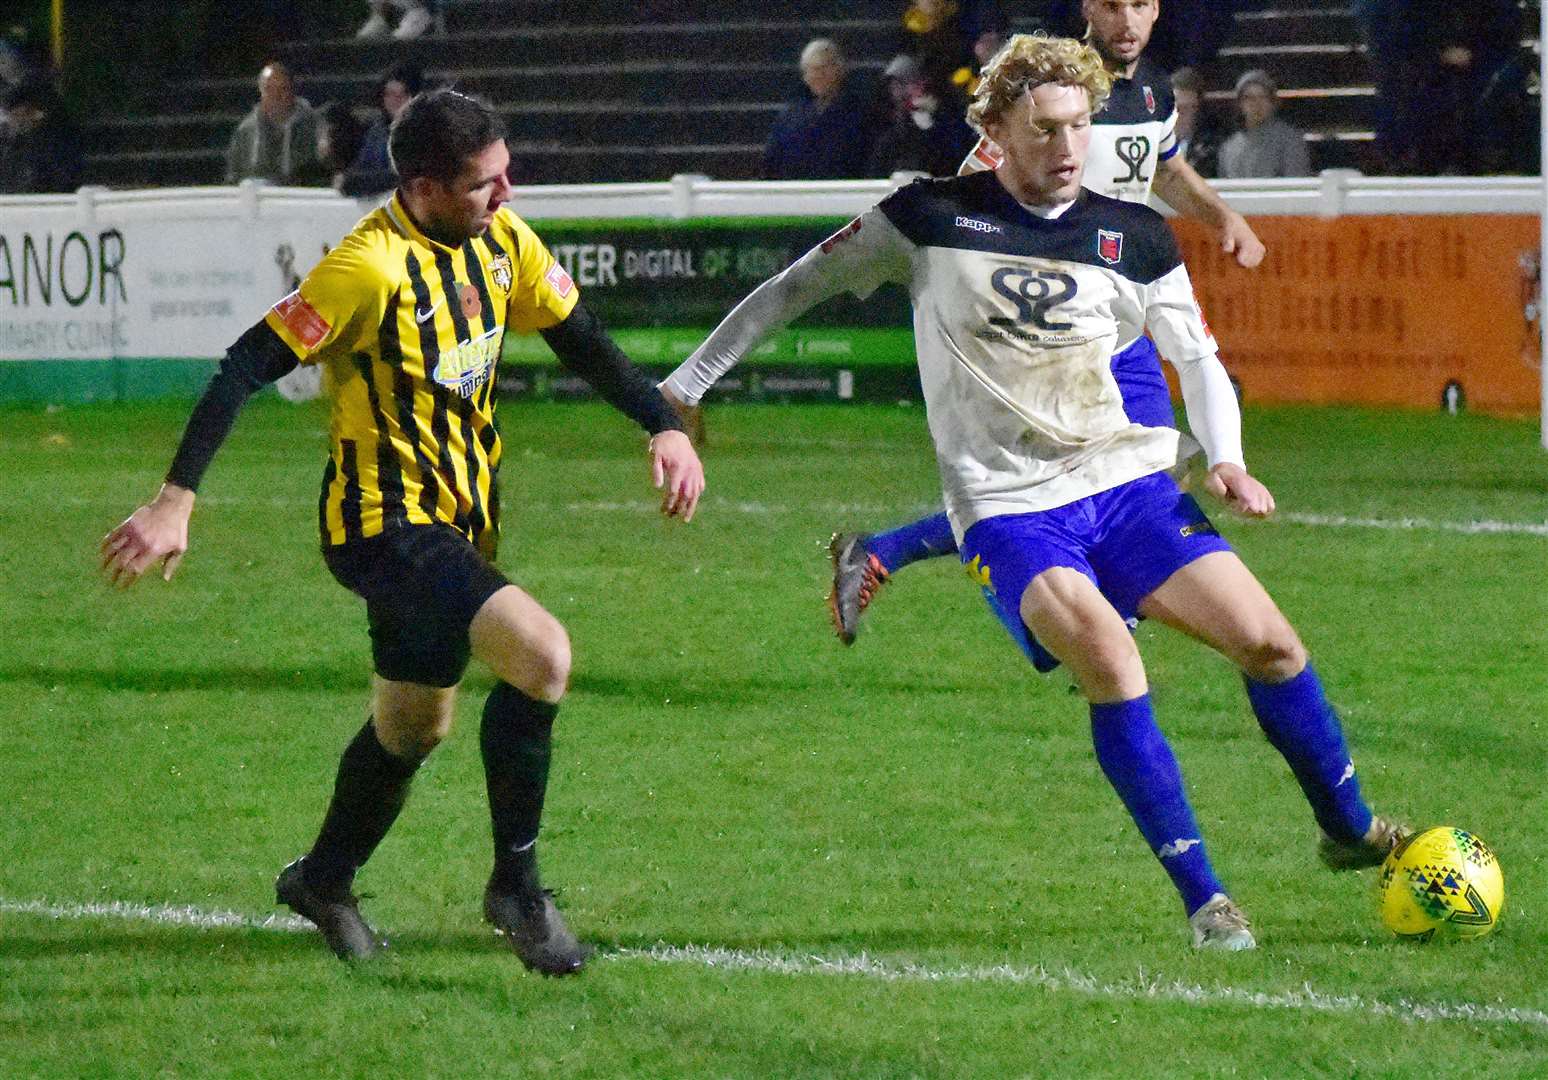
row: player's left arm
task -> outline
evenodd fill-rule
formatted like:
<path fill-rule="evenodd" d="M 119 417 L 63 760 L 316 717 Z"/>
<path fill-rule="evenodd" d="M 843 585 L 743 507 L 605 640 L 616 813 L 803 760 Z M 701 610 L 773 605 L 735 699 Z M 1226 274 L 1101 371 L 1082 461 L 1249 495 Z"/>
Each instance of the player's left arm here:
<path fill-rule="evenodd" d="M 1219 358 L 1216 344 L 1196 299 L 1187 272 L 1178 259 L 1174 268 L 1146 287 L 1146 323 L 1161 352 L 1177 370 L 1190 431 L 1203 448 L 1209 468 L 1204 488 L 1234 509 L 1253 517 L 1266 517 L 1274 511 L 1274 500 L 1267 487 L 1247 472 L 1243 455 L 1240 406 L 1230 379 Z"/>
<path fill-rule="evenodd" d="M 649 432 L 652 481 L 655 487 L 663 490 L 662 512 L 690 521 L 706 485 L 702 465 L 676 413 L 650 379 L 634 365 L 610 337 L 597 317 L 581 302 L 575 283 L 527 224 L 509 211 L 500 211 L 492 228 L 506 251 L 515 250 L 516 256 L 507 325 L 515 331 L 538 331 L 563 365 L 585 379 L 605 400 Z"/>
<path fill-rule="evenodd" d="M 1262 262 L 1266 249 L 1244 217 L 1228 206 L 1206 180 L 1178 152 L 1158 162 L 1154 183 L 1154 192 L 1182 216 L 1200 221 L 1216 232 L 1224 252 L 1234 254 L 1239 264 L 1247 268 L 1254 268 Z"/>
<path fill-rule="evenodd" d="M 652 479 L 656 488 L 664 488 L 662 511 L 690 522 L 705 486 L 703 467 L 679 417 L 650 378 L 635 366 L 606 332 L 600 320 L 583 303 L 577 302 L 563 322 L 538 331 L 563 365 L 582 377 L 610 404 L 651 433 Z"/>

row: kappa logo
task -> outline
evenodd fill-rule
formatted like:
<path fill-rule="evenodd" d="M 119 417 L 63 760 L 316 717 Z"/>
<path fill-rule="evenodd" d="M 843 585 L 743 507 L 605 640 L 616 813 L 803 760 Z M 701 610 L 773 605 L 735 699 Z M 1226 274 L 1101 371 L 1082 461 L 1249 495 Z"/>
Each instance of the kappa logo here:
<path fill-rule="evenodd" d="M 1116 265 L 1122 261 L 1124 234 L 1120 232 L 1105 230 L 1098 230 L 1097 239 L 1097 249 L 1099 257 L 1106 263 L 1110 265 Z"/>
<path fill-rule="evenodd" d="M 1180 856 L 1192 848 L 1201 844 L 1201 840 L 1196 838 L 1179 838 L 1164 845 L 1156 852 L 1159 858 L 1164 859 Z"/>
<path fill-rule="evenodd" d="M 1345 768 L 1340 778 L 1335 787 L 1340 787 L 1355 777 L 1355 769 L 1352 762 L 1346 764 Z"/>
<path fill-rule="evenodd" d="M 1003 228 L 988 222 L 965 216 L 956 216 L 955 221 L 956 227 L 987 234 L 1003 233 Z"/>

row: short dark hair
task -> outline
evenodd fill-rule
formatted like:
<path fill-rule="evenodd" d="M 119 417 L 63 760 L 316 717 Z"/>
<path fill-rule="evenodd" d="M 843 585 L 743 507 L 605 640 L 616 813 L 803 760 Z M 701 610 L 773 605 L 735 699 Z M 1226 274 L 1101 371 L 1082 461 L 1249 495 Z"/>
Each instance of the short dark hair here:
<path fill-rule="evenodd" d="M 404 87 L 410 97 L 417 95 L 425 88 L 426 79 L 422 67 L 406 60 L 393 65 L 382 74 L 377 83 L 377 104 L 389 83 L 398 82 Z"/>
<path fill-rule="evenodd" d="M 449 88 L 439 88 L 419 94 L 408 103 L 390 127 L 389 151 L 394 169 L 404 183 L 423 176 L 448 184 L 459 174 L 466 162 L 505 135 L 504 125 L 499 115 L 487 101 Z"/>

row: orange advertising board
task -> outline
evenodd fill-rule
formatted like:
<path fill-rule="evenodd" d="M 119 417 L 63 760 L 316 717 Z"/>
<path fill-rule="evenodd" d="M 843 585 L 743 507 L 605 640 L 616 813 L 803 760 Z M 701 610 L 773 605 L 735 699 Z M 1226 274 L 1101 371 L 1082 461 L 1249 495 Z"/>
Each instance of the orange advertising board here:
<path fill-rule="evenodd" d="M 1524 215 L 1435 216 L 1259 217 L 1250 220 L 1269 251 L 1261 267 L 1248 272 L 1223 253 L 1210 231 L 1192 221 L 1172 220 L 1203 310 L 1221 346 L 1222 359 L 1250 402 L 1339 403 L 1439 409 L 1448 382 L 1459 383 L 1469 409 L 1504 415 L 1536 414 L 1540 396 L 1538 324 L 1531 320 L 1539 239 L 1539 219 Z"/>

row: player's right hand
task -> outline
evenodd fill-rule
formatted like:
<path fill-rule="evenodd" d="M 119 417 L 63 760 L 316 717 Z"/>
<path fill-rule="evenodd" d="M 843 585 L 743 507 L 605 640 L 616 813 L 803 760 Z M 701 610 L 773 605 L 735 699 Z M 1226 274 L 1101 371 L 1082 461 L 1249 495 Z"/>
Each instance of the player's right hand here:
<path fill-rule="evenodd" d="M 700 405 L 690 405 L 678 398 L 664 383 L 658 388 L 663 397 L 677 414 L 692 445 L 697 450 L 705 445 L 706 432 L 702 409 Z"/>
<path fill-rule="evenodd" d="M 172 484 L 166 484 L 153 502 L 138 508 L 131 516 L 105 536 L 100 545 L 102 572 L 110 584 L 124 589 L 134 584 L 145 571 L 160 559 L 163 580 L 170 581 L 188 546 L 188 523 L 194 500 L 194 493 Z"/>

